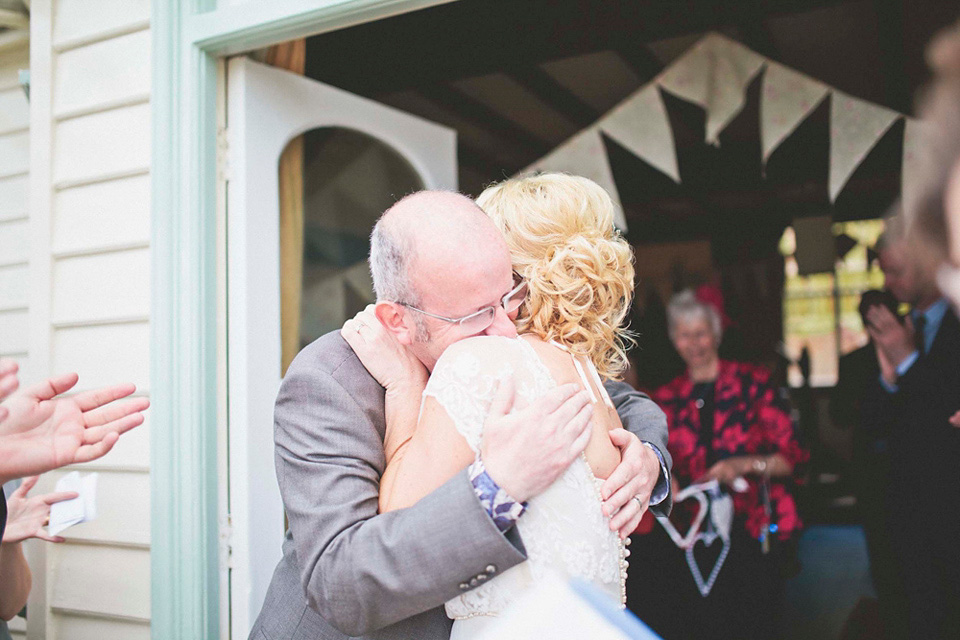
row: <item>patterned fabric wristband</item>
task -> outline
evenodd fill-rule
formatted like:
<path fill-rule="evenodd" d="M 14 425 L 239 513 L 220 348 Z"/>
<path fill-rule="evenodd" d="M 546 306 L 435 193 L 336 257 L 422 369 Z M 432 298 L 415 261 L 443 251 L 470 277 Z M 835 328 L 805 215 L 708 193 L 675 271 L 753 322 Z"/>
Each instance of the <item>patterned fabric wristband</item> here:
<path fill-rule="evenodd" d="M 482 461 L 478 456 L 469 468 L 469 476 L 476 495 L 482 506 L 501 532 L 505 532 L 513 526 L 526 509 L 526 503 L 517 502 L 502 489 L 497 484 L 489 475 L 485 469 Z"/>

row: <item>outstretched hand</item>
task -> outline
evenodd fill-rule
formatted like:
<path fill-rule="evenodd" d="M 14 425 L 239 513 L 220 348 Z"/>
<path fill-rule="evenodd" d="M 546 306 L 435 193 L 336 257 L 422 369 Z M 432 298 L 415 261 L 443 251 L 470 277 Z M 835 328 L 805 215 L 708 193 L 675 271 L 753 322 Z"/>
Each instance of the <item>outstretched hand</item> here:
<path fill-rule="evenodd" d="M 32 476 L 24 479 L 21 485 L 7 500 L 7 524 L 2 538 L 2 543 L 15 543 L 31 538 L 36 538 L 51 542 L 63 542 L 64 538 L 57 536 L 50 536 L 43 528 L 48 524 L 51 507 L 55 503 L 79 497 L 76 492 L 58 492 L 28 497 L 29 492 L 37 483 L 39 476 Z"/>
<path fill-rule="evenodd" d="M 78 374 L 70 373 L 53 378 L 18 393 L 2 403 L 8 414 L 0 424 L 0 448 L 9 455 L 0 456 L 0 478 L 13 478 L 34 475 L 70 464 L 86 462 L 102 457 L 112 448 L 122 434 L 143 423 L 142 411 L 150 406 L 147 398 L 135 398 L 120 402 L 116 402 L 134 393 L 136 387 L 129 383 L 93 390 L 66 397 L 57 397 L 76 386 Z"/>

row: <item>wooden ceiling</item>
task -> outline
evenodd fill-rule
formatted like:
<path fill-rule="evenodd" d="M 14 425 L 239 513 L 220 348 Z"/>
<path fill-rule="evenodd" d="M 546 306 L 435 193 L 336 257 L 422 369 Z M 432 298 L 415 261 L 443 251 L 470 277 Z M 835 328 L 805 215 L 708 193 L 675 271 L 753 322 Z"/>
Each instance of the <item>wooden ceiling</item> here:
<path fill-rule="evenodd" d="M 708 30 L 720 31 L 764 55 L 851 94 L 909 114 L 918 88 L 926 81 L 923 48 L 933 34 L 959 17 L 957 3 L 943 0 L 664 0 L 660 1 L 576 0 L 464 0 L 308 39 L 308 76 L 457 129 L 461 190 L 476 195 L 485 185 L 511 175 L 550 151 L 646 83 Z M 824 102 L 774 154 L 764 173 L 760 165 L 758 113 L 759 78 L 749 89 L 747 106 L 723 134 L 719 149 L 703 144 L 704 111 L 665 93 L 665 97 L 676 140 L 682 183 L 678 185 L 611 141 L 605 140 L 634 243 L 731 235 L 769 225 L 772 234 L 795 216 L 831 211 L 837 220 L 880 216 L 898 196 L 902 123 L 897 124 L 868 156 L 832 208 L 826 194 L 830 106 Z"/>

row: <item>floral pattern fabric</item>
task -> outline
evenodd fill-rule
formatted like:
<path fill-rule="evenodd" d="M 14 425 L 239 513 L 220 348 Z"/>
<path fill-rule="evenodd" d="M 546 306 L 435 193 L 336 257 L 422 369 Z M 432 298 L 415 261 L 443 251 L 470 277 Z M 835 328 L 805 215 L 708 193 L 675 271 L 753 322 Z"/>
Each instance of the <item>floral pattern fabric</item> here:
<path fill-rule="evenodd" d="M 792 422 L 788 402 L 771 383 L 769 373 L 760 366 L 721 360 L 714 392 L 714 422 L 711 443 L 714 457 L 717 461 L 737 456 L 780 454 L 797 469 L 808 459 L 808 453 L 800 444 Z M 708 472 L 707 449 L 700 436 L 700 413 L 690 377 L 685 373 L 655 392 L 653 397 L 666 413 L 669 430 L 668 448 L 673 458 L 673 473 L 682 488 Z M 771 522 L 777 525 L 777 536 L 784 541 L 797 533 L 802 525 L 790 487 L 793 479 L 771 479 L 770 487 Z M 765 519 L 760 483 L 755 476 L 747 476 L 748 490 L 741 493 L 732 492 L 737 520 L 744 522 L 747 534 L 758 539 Z"/>

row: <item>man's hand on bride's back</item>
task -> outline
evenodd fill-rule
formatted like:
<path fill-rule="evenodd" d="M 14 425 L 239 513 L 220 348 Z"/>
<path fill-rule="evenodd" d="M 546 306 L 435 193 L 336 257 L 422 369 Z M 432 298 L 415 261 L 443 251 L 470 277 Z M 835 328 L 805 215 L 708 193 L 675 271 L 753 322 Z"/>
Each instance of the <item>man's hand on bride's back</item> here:
<path fill-rule="evenodd" d="M 593 411 L 589 394 L 577 384 L 562 385 L 521 410 L 513 411 L 515 389 L 512 376 L 501 381 L 484 426 L 481 455 L 486 471 L 495 482 L 514 499 L 523 502 L 539 494 L 553 483 L 585 449 L 591 434 L 590 423 Z"/>
<path fill-rule="evenodd" d="M 341 335 L 351 347 L 371 375 L 387 390 L 395 390 L 405 385 L 412 386 L 422 390 L 428 376 L 426 369 L 423 364 L 384 327 L 374 313 L 374 305 L 368 305 L 364 310 L 345 322 L 341 330 Z"/>

